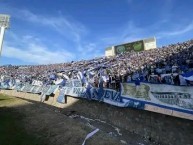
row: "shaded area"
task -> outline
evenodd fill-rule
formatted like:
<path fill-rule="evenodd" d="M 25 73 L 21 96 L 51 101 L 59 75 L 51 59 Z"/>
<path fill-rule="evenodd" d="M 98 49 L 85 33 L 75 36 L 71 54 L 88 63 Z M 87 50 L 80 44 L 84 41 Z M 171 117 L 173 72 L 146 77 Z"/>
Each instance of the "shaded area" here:
<path fill-rule="evenodd" d="M 5 99 L 0 99 L 0 101 L 6 101 L 11 99 L 13 98 L 9 98 Z"/>
<path fill-rule="evenodd" d="M 24 95 L 26 99 L 16 99 L 22 102 L 25 102 L 25 106 L 15 107 L 15 109 L 25 112 L 25 122 L 27 130 L 28 130 L 39 137 L 42 137 L 47 140 L 47 144 L 50 145 L 54 144 L 56 145 L 60 145 L 82 144 L 83 140 L 88 133 L 92 131 L 96 128 L 100 128 L 100 131 L 90 139 L 87 142 L 87 144 L 92 145 L 102 145 L 106 144 L 117 145 L 125 144 L 132 145 L 174 145 L 191 145 L 192 143 L 191 139 L 193 132 L 193 123 L 192 121 L 151 112 L 129 108 L 121 108 L 109 105 L 101 102 L 91 101 L 69 97 L 67 97 L 67 104 L 57 104 L 53 101 L 53 97 L 49 97 L 48 100 L 43 103 L 39 102 L 34 98 L 39 96 L 31 95 L 27 93 Z M 19 97 L 23 95 L 22 93 L 19 95 L 15 93 L 11 93 L 12 95 L 14 94 Z M 37 101 L 29 100 L 27 99 L 34 99 Z M 180 137 L 180 140 L 175 139 Z"/>
<path fill-rule="evenodd" d="M 129 122 L 135 119 L 130 117 L 130 121 L 126 120 L 124 120 L 123 116 L 113 115 L 113 113 L 117 113 L 122 110 L 121 109 L 102 102 L 90 101 L 84 99 L 80 99 L 71 105 L 65 108 L 59 108 L 43 103 L 21 98 L 22 100 L 26 100 L 30 102 L 35 103 L 39 106 L 40 105 L 50 109 L 57 113 L 62 114 L 66 119 L 66 117 L 70 118 L 74 120 L 78 123 L 82 123 L 86 126 L 91 128 L 93 130 L 97 128 L 101 129 L 100 130 L 99 132 L 106 136 L 108 139 L 109 137 L 114 140 L 113 144 L 117 144 L 117 140 L 118 140 L 118 144 L 139 145 L 139 144 L 144 145 L 169 145 L 162 142 L 158 140 L 153 139 L 151 136 L 147 137 L 146 134 L 142 135 L 141 132 L 135 131 L 137 130 L 141 130 L 136 126 L 132 126 L 135 125 L 139 122 L 137 121 L 136 120 L 136 124 L 133 122 Z M 92 144 L 99 144 L 99 142 L 95 140 L 95 135 L 92 139 L 87 141 L 89 145 Z M 134 110 L 132 109 L 129 111 L 135 111 L 135 113 L 139 113 L 141 114 L 138 110 Z M 117 110 L 112 110 L 113 112 L 112 113 L 108 112 L 108 114 L 106 113 L 112 109 L 112 108 Z M 73 98 L 72 97 L 68 97 L 68 101 Z M 132 115 L 127 114 L 128 118 Z M 142 114 L 145 113 L 148 111 L 143 111 Z M 128 111 L 128 107 L 122 111 L 124 112 L 127 108 Z M 147 112 L 147 114 L 147 120 L 149 117 Z M 105 108 L 107 107 L 111 107 L 109 109 Z M 119 125 L 116 123 L 120 121 Z M 143 123 L 143 120 L 141 120 L 141 123 Z M 93 143 L 93 140 L 97 142 Z M 141 124 L 140 127 L 144 124 Z"/>
<path fill-rule="evenodd" d="M 35 102 L 33 103 L 16 98 L 12 99 L 13 103 L 0 103 L 1 126 L 3 124 L 0 130 L 0 137 L 2 145 L 54 145 L 52 144 L 59 145 L 81 145 L 83 141 L 87 134 L 94 130 L 84 124 L 67 117 L 53 109 L 50 108 L 42 103 Z M 88 144 L 93 145 L 101 145 L 105 144 L 118 145 L 119 141 L 106 135 L 102 132 L 99 132 L 90 139 Z"/>
<path fill-rule="evenodd" d="M 101 102 L 91 101 L 80 99 L 79 101 L 68 107 L 69 112 L 65 109 L 61 109 L 62 113 L 67 114 L 70 116 L 78 114 L 79 115 L 89 118 L 102 120 L 110 124 L 119 128 L 122 135 L 121 138 L 126 138 L 128 143 L 134 145 L 140 143 L 140 142 L 145 145 L 157 144 L 178 145 L 192 145 L 193 124 L 192 120 L 188 120 L 174 117 L 157 113 L 147 111 L 143 110 L 139 110 L 131 108 L 121 108 L 106 104 Z M 175 139 L 180 137 L 180 140 Z M 70 98 L 67 99 L 70 101 Z"/>
<path fill-rule="evenodd" d="M 24 123 L 24 118 L 25 116 L 21 113 L 17 112 L 14 108 L 2 107 L 0 107 L 0 144 L 5 145 L 40 145 L 44 142 L 39 138 L 35 137 L 34 135 L 29 133 L 25 128 Z M 10 101 L 14 99 L 15 98 L 10 98 L 6 96 L 2 95 L 0 95 L 0 105 L 6 104 L 7 101 Z"/>
<path fill-rule="evenodd" d="M 36 137 L 32 134 L 28 133 L 25 129 L 23 122 L 23 115 L 16 112 L 12 109 L 10 108 L 6 108 L 2 107 L 4 108 L 0 108 L 0 140 L 2 145 L 42 145 L 42 143 L 43 143 L 41 139 Z"/>

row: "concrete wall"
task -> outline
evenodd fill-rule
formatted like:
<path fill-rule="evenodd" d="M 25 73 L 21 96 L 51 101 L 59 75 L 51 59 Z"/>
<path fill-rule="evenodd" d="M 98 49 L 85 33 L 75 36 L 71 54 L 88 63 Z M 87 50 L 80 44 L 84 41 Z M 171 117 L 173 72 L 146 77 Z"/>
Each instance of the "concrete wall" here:
<path fill-rule="evenodd" d="M 153 49 L 157 48 L 156 39 L 154 36 L 153 38 L 151 38 L 143 39 L 144 45 L 144 49 L 147 50 Z"/>
<path fill-rule="evenodd" d="M 114 46 L 110 47 L 105 50 L 105 56 L 108 57 L 115 56 L 115 50 Z"/>
<path fill-rule="evenodd" d="M 69 97 L 67 100 L 67 104 L 61 104 L 56 102 L 58 91 L 55 96 L 48 99 L 45 103 L 51 105 L 61 108 L 65 108 L 67 112 L 68 111 L 75 111 L 80 114 L 82 114 L 88 117 L 100 119 L 112 124 L 118 127 L 123 128 L 131 132 L 133 132 L 151 140 L 155 140 L 161 144 L 178 145 L 193 145 L 193 121 L 169 116 L 151 112 L 142 110 L 138 110 L 130 108 L 120 108 L 103 103 L 102 103 Z M 0 92 L 5 94 L 19 97 L 36 101 L 40 101 L 40 96 L 38 95 L 18 92 L 14 90 L 3 90 Z"/>

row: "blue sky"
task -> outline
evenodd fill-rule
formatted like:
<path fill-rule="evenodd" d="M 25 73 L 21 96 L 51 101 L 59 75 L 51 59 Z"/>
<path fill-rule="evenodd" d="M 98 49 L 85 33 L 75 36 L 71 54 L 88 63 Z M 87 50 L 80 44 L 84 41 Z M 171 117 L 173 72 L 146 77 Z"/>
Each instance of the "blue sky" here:
<path fill-rule="evenodd" d="M 157 39 L 157 45 L 160 46 L 188 40 L 193 38 L 193 0 L 109 0 L 28 0 L 0 0 L 0 13 L 5 13 L 11 15 L 10 29 L 6 30 L 3 47 L 2 56 L 0 60 L 0 65 L 5 64 L 22 64 L 44 64 L 66 62 L 73 60 L 91 59 L 92 58 L 104 55 L 105 48 L 109 46 L 155 36 Z"/>

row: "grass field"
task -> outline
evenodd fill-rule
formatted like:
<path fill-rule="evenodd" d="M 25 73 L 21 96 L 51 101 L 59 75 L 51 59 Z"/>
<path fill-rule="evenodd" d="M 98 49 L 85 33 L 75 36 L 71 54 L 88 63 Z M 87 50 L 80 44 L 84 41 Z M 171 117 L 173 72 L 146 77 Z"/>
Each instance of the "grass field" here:
<path fill-rule="evenodd" d="M 23 123 L 23 119 L 24 115 L 15 111 L 15 109 L 11 107 L 7 107 L 7 104 L 9 104 L 17 100 L 14 98 L 4 95 L 0 94 L 0 145 L 41 145 L 41 140 L 36 138 L 34 135 L 28 133 L 25 129 Z"/>

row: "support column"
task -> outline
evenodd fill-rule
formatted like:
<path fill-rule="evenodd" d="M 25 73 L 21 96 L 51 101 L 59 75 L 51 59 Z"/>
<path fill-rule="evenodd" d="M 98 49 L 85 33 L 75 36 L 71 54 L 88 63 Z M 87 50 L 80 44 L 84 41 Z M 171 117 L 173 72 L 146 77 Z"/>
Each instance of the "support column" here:
<path fill-rule="evenodd" d="M 1 55 L 3 42 L 4 37 L 5 27 L 1 27 L 0 36 L 0 57 Z"/>

